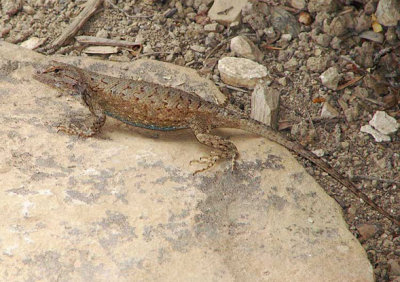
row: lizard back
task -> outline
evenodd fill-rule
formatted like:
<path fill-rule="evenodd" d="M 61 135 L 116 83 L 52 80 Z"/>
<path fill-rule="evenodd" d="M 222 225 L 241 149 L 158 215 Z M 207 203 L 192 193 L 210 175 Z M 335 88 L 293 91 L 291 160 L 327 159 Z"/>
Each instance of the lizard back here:
<path fill-rule="evenodd" d="M 199 114 L 207 118 L 207 113 L 214 113 L 219 107 L 215 104 L 205 101 L 196 95 L 178 89 L 149 82 L 117 78 L 90 72 L 85 72 L 84 76 L 87 83 L 91 102 L 99 105 L 107 115 L 132 125 L 151 129 L 164 130 L 175 130 L 189 127 L 192 119 L 199 117 Z"/>

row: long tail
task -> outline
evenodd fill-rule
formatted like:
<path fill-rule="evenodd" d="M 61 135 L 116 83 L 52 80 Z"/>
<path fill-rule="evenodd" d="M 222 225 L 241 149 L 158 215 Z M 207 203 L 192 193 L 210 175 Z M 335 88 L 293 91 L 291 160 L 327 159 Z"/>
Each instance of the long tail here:
<path fill-rule="evenodd" d="M 400 226 L 400 221 L 395 218 L 395 217 L 385 210 L 378 205 L 364 193 L 358 190 L 355 184 L 349 180 L 346 176 L 344 176 L 333 168 L 327 163 L 321 159 L 311 152 L 307 150 L 301 145 L 297 143 L 290 141 L 278 132 L 263 124 L 259 122 L 254 120 L 242 119 L 240 123 L 240 129 L 260 135 L 289 149 L 315 164 L 318 167 L 327 173 L 333 178 L 346 187 L 354 194 L 359 198 L 365 201 L 369 205 L 397 225 Z"/>

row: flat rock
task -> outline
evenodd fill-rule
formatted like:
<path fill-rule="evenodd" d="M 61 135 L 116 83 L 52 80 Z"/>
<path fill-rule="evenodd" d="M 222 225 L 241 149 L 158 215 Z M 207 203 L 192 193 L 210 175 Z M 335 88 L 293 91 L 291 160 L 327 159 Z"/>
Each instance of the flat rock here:
<path fill-rule="evenodd" d="M 383 134 L 387 135 L 395 132 L 399 129 L 400 125 L 396 120 L 396 119 L 388 115 L 386 112 L 382 111 L 377 111 L 369 122 L 370 125 Z"/>
<path fill-rule="evenodd" d="M 90 54 L 114 54 L 119 52 L 119 48 L 114 46 L 89 46 L 82 50 L 83 53 Z"/>
<path fill-rule="evenodd" d="M 240 20 L 242 8 L 248 3 L 248 0 L 215 0 L 213 4 L 208 13 L 210 20 L 215 21 L 219 23 L 224 25 L 228 25 L 236 21 Z"/>
<path fill-rule="evenodd" d="M 204 25 L 204 31 L 211 32 L 216 32 L 218 29 L 218 23 L 212 23 Z"/>
<path fill-rule="evenodd" d="M 321 111 L 321 117 L 326 118 L 331 118 L 338 117 L 339 115 L 339 111 L 335 108 L 329 103 L 328 102 L 324 102 Z"/>
<path fill-rule="evenodd" d="M 384 39 L 384 35 L 381 33 L 377 33 L 373 31 L 369 30 L 363 32 L 358 36 L 361 38 L 369 40 L 380 43 L 382 43 Z"/>
<path fill-rule="evenodd" d="M 373 136 L 376 142 L 387 142 L 391 141 L 391 137 L 378 131 L 371 126 L 372 125 L 367 124 L 367 125 L 362 126 L 360 130 L 362 132 L 367 133 Z"/>
<path fill-rule="evenodd" d="M 268 71 L 266 67 L 251 60 L 243 58 L 229 57 L 224 57 L 218 61 L 218 69 L 220 73 L 222 81 L 228 84 L 241 87 L 254 88 L 257 83 L 268 75 Z"/>
<path fill-rule="evenodd" d="M 317 56 L 319 57 L 309 57 L 307 60 L 307 68 L 312 71 L 320 73 L 326 69 L 327 65 L 327 58 L 322 56 Z"/>
<path fill-rule="evenodd" d="M 20 44 L 21 46 L 28 49 L 33 50 L 41 46 L 46 40 L 46 38 L 45 38 L 32 37 L 25 41 Z"/>
<path fill-rule="evenodd" d="M 339 81 L 340 81 L 341 77 L 336 67 L 330 67 L 324 72 L 320 75 L 320 77 L 322 84 L 328 88 L 335 90 L 337 89 Z"/>
<path fill-rule="evenodd" d="M 290 34 L 293 38 L 297 37 L 300 31 L 300 24 L 299 24 L 297 19 L 293 15 L 283 8 L 278 6 L 279 7 L 274 7 L 271 14 L 272 20 L 272 24 L 274 28 L 284 34 Z"/>
<path fill-rule="evenodd" d="M 50 58 L 0 41 L 0 136 L 0 188 L 1 252 L 0 281 L 373 281 L 373 272 L 364 250 L 348 230 L 339 207 L 306 172 L 286 149 L 263 138 L 253 136 L 238 130 L 223 130 L 217 131 L 234 142 L 241 153 L 235 173 L 230 172 L 230 161 L 222 162 L 206 172 L 195 176 L 191 175 L 197 167 L 188 165 L 189 161 L 208 154 L 211 150 L 197 142 L 190 131 L 160 132 L 131 127 L 109 118 L 100 134 L 92 138 L 83 139 L 56 132 L 54 125 L 70 117 L 78 118 L 87 114 L 83 106 L 53 89 L 31 79 L 35 66 L 44 65 Z M 111 75 L 128 77 L 147 76 L 149 71 L 164 75 L 166 81 L 173 81 L 174 73 L 151 69 L 159 65 L 143 62 L 134 68 L 129 64 L 100 61 L 84 58 L 70 58 L 83 67 Z M 204 82 L 199 88 L 208 88 Z"/>
<path fill-rule="evenodd" d="M 278 90 L 268 87 L 266 83 L 258 83 L 255 88 L 252 94 L 251 99 L 251 112 L 250 117 L 267 125 L 273 127 L 271 128 L 277 129 L 278 125 L 279 113 L 279 103 L 280 95 Z"/>

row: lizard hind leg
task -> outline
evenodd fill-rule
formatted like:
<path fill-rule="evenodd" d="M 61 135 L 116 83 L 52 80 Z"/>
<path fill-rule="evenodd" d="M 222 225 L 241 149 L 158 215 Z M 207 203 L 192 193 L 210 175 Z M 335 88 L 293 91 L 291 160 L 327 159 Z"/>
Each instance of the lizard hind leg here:
<path fill-rule="evenodd" d="M 201 157 L 200 160 L 194 160 L 189 163 L 191 164 L 195 162 L 207 165 L 202 169 L 195 171 L 194 174 L 205 171 L 214 166 L 218 160 L 223 159 L 231 159 L 232 163 L 231 167 L 233 172 L 235 166 L 235 162 L 238 155 L 238 151 L 236 147 L 232 142 L 221 137 L 216 135 L 210 134 L 210 129 L 208 126 L 204 126 L 197 124 L 191 126 L 192 129 L 198 141 L 203 144 L 213 148 L 214 149 L 209 156 Z"/>

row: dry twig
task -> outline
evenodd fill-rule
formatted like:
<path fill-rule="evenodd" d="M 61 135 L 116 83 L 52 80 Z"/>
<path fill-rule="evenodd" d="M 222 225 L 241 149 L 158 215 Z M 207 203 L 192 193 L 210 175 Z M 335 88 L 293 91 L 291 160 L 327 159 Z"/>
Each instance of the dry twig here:
<path fill-rule="evenodd" d="M 225 87 L 229 89 L 245 93 L 248 93 L 249 91 L 236 87 L 224 84 L 225 83 L 215 82 L 215 84 L 221 87 Z"/>
<path fill-rule="evenodd" d="M 99 8 L 103 3 L 104 0 L 88 0 L 85 7 L 82 11 L 72 22 L 66 29 L 47 49 L 49 53 L 53 53 L 60 47 L 64 45 L 64 43 L 71 39 L 82 27 L 88 20 Z"/>
<path fill-rule="evenodd" d="M 78 43 L 86 45 L 108 46 L 122 47 L 133 48 L 140 48 L 141 44 L 129 41 L 119 40 L 110 39 L 91 36 L 76 36 L 75 39 L 76 39 Z"/>

